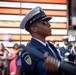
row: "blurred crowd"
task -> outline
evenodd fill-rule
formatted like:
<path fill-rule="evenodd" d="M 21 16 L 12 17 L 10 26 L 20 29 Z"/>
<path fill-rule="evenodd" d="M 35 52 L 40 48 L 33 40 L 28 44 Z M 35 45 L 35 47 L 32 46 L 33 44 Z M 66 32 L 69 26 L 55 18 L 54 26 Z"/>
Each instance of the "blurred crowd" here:
<path fill-rule="evenodd" d="M 0 43 L 0 75 L 23 75 L 23 73 L 21 67 L 21 58 L 20 60 L 21 56 L 20 58 L 21 52 L 25 46 L 26 45 L 20 44 L 20 45 L 16 43 L 14 45 L 12 48 L 12 50 L 10 53 L 9 50 L 6 48 L 5 47 L 3 43 Z"/>
<path fill-rule="evenodd" d="M 61 47 L 60 44 L 55 42 L 57 41 L 53 38 L 51 39 L 51 43 L 55 46 L 60 54 L 60 55 L 62 59 L 62 61 L 65 61 L 76 64 L 76 41 L 69 42 L 69 37 L 68 36 L 64 36 L 62 39 L 63 45 Z"/>
<path fill-rule="evenodd" d="M 13 51 L 9 52 L 8 48 L 5 47 L 3 43 L 0 43 L 0 75 L 2 74 L 3 75 L 25 75 L 22 70 L 21 67 L 21 54 L 22 50 L 26 47 L 25 46 L 24 44 L 20 44 L 20 45 L 16 43 L 14 45 L 12 48 L 12 50 Z M 56 43 L 56 41 L 53 37 L 50 41 L 57 49 L 62 59 L 62 61 L 69 61 L 74 63 L 75 65 L 76 63 L 76 41 L 75 41 L 72 43 L 68 41 L 68 36 L 65 36 L 62 38 L 63 42 L 64 45 L 60 47 L 59 43 Z"/>

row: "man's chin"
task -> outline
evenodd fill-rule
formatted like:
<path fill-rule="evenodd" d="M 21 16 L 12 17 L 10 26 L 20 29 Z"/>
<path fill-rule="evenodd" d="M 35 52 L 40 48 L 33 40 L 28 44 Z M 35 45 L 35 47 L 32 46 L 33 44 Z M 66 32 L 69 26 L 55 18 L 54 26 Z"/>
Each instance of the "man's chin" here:
<path fill-rule="evenodd" d="M 48 36 L 51 36 L 53 34 L 48 34 Z"/>
<path fill-rule="evenodd" d="M 53 35 L 51 34 L 53 33 L 49 33 L 49 36 Z"/>

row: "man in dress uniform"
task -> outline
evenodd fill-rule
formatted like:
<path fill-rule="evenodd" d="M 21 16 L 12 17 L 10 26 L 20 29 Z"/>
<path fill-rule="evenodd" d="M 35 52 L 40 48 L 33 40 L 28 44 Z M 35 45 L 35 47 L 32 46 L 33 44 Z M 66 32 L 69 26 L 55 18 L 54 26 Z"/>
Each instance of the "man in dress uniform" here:
<path fill-rule="evenodd" d="M 53 38 L 52 37 L 50 41 L 55 47 L 56 42 L 57 41 Z"/>
<path fill-rule="evenodd" d="M 46 14 L 45 14 L 40 6 L 36 6 L 38 7 L 33 8 L 24 18 L 21 23 L 20 26 L 21 29 L 24 29 L 30 33 L 32 37 L 29 43 L 27 44 L 30 44 L 36 49 L 40 52 L 44 54 L 44 57 L 47 58 L 43 61 L 36 57 L 32 55 L 27 53 L 26 51 L 26 47 L 25 50 L 22 51 L 21 57 L 22 69 L 26 74 L 27 75 L 62 75 L 62 73 L 59 68 L 60 62 L 59 62 L 61 59 L 58 52 L 54 46 L 55 45 L 53 45 L 44 39 L 46 38 L 46 37 L 51 35 L 51 26 L 49 22 L 50 19 L 51 21 L 52 17 L 47 17 Z M 49 45 L 48 46 L 48 47 L 45 46 Z"/>
<path fill-rule="evenodd" d="M 62 56 L 64 57 L 69 56 L 66 54 L 69 54 L 72 47 L 71 43 L 68 41 L 69 37 L 68 36 L 64 36 L 62 39 L 64 44 L 61 48 L 60 46 L 60 49 L 59 49 L 61 53 Z"/>

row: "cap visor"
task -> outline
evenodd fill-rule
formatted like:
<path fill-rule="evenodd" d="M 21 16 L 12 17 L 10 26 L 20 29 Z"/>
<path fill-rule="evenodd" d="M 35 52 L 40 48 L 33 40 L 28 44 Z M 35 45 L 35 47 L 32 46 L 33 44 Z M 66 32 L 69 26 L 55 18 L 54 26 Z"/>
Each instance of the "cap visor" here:
<path fill-rule="evenodd" d="M 48 21 L 52 19 L 52 17 L 45 17 L 40 20 L 44 21 L 42 20 L 47 20 Z"/>

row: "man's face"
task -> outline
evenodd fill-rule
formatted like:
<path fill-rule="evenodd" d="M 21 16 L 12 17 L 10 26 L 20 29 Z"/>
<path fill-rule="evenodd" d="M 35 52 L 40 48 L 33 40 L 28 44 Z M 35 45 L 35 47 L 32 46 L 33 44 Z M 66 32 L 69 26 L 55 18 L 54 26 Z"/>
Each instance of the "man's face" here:
<path fill-rule="evenodd" d="M 52 42 L 53 45 L 55 45 L 55 42 Z"/>
<path fill-rule="evenodd" d="M 66 46 L 67 44 L 69 43 L 65 40 L 63 41 Z"/>
<path fill-rule="evenodd" d="M 51 30 L 50 26 L 51 26 L 48 21 L 39 21 L 41 22 L 37 22 L 36 29 L 36 33 L 39 35 L 46 37 L 46 36 L 50 36 L 51 34 Z"/>

